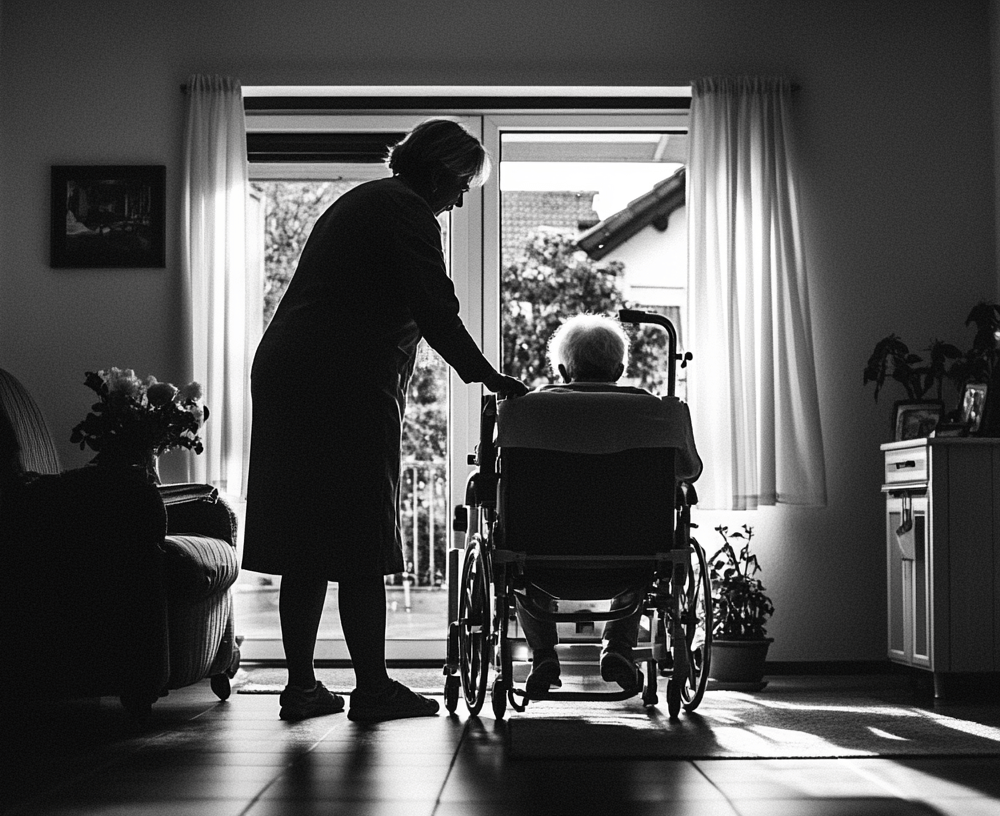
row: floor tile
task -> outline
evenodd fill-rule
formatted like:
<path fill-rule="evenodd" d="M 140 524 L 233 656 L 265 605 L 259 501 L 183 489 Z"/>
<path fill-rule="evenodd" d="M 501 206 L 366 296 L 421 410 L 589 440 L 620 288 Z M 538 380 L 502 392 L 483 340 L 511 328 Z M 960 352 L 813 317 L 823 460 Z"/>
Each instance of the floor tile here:
<path fill-rule="evenodd" d="M 17 810 L 17 816 L 204 816 L 239 816 L 246 810 L 248 803 L 242 799 L 231 801 L 214 799 L 202 801 L 157 801 L 117 803 L 83 803 L 47 804 L 39 809 Z"/>
<path fill-rule="evenodd" d="M 1000 816 L 1000 799 L 939 799 L 931 797 L 925 800 L 929 806 L 935 808 L 934 812 L 940 816 Z"/>
<path fill-rule="evenodd" d="M 335 801 L 327 800 L 307 801 L 301 800 L 293 802 L 279 799 L 264 799 L 256 802 L 246 811 L 245 816 L 437 816 L 434 801 L 418 802 L 407 802 L 404 808 L 399 801 Z M 467 812 L 463 816 L 473 816 Z"/>
<path fill-rule="evenodd" d="M 507 753 L 508 723 L 460 714 L 360 726 L 340 714 L 292 724 L 279 721 L 276 695 L 235 695 L 222 704 L 204 683 L 173 692 L 156 704 L 149 721 L 133 723 L 113 697 L 77 702 L 40 717 L 11 714 L 3 719 L 11 742 L 18 745 L 0 780 L 0 812 L 7 814 L 170 816 L 285 816 L 344 813 L 353 816 L 441 816 L 637 814 L 671 814 L 707 816 L 1000 816 L 1000 757 L 946 757 L 672 761 L 668 760 L 531 761 L 511 759 Z M 896 678 L 776 678 L 772 688 L 786 695 L 828 688 L 832 701 L 875 692 L 888 698 L 907 694 Z M 988 724 L 1000 724 L 1000 706 L 951 705 L 947 710 L 929 705 L 927 709 Z"/>
<path fill-rule="evenodd" d="M 939 811 L 926 803 L 888 797 L 865 797 L 849 798 L 845 797 L 832 799 L 771 799 L 737 800 L 732 803 L 739 816 L 940 816 Z"/>
<path fill-rule="evenodd" d="M 734 763 L 725 761 L 702 761 L 694 764 L 723 793 L 731 799 L 798 799 L 806 797 L 826 798 L 841 797 L 884 797 L 888 793 L 878 778 L 855 771 L 848 761 L 836 759 L 813 760 L 767 761 L 748 760 Z"/>

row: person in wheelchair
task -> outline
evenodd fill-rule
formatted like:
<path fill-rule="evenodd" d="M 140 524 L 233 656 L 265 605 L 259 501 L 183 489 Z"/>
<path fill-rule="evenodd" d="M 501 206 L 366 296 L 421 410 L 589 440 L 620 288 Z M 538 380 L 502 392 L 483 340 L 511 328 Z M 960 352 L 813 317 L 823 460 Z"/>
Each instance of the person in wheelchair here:
<path fill-rule="evenodd" d="M 544 386 L 539 391 L 560 393 L 609 392 L 649 394 L 644 388 L 617 385 L 628 364 L 628 338 L 618 321 L 602 315 L 580 314 L 567 319 L 550 338 L 548 353 L 550 367 L 562 377 L 563 383 Z M 632 657 L 643 612 L 641 604 L 636 613 L 624 619 L 607 621 L 603 631 L 600 669 L 603 680 L 617 683 L 624 691 L 635 691 L 641 683 L 641 675 Z M 556 623 L 534 618 L 518 603 L 518 617 L 521 628 L 532 654 L 532 667 L 525 686 L 528 696 L 535 696 L 561 684 L 559 659 L 555 648 L 559 641 Z M 692 482 L 701 474 L 702 464 L 696 449 L 687 406 L 674 397 L 668 397 L 673 402 L 684 445 L 678 449 L 676 475 L 678 480 Z M 623 608 L 635 602 L 635 591 L 617 596 L 612 603 L 612 608 Z"/>

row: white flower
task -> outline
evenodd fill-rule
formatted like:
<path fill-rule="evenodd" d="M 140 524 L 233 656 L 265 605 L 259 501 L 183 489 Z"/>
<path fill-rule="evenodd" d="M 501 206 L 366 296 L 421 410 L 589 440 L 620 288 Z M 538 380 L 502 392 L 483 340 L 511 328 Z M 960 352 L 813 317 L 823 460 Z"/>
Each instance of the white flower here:
<path fill-rule="evenodd" d="M 196 382 L 192 382 L 180 388 L 180 399 L 183 401 L 196 401 L 202 399 L 202 392 L 200 384 Z"/>

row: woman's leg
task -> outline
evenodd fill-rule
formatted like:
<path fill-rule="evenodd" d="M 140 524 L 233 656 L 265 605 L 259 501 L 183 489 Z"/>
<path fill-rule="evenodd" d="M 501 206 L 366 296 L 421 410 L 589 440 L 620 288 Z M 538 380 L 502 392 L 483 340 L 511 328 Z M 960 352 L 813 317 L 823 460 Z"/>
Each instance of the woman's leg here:
<path fill-rule="evenodd" d="M 368 694 L 379 694 L 391 686 L 385 663 L 386 595 L 384 577 L 379 575 L 340 580 L 339 585 L 339 611 L 346 644 L 354 667 L 357 688 Z"/>
<path fill-rule="evenodd" d="M 279 594 L 279 615 L 288 676 L 288 685 L 308 690 L 313 688 L 316 683 L 313 664 L 315 647 L 327 591 L 327 580 L 311 575 L 286 575 L 282 577 Z"/>

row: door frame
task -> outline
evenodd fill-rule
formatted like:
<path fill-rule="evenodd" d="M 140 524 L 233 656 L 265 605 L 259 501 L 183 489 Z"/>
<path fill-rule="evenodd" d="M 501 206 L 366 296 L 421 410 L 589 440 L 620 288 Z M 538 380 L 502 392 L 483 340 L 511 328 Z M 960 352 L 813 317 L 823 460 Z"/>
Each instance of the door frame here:
<path fill-rule="evenodd" d="M 514 112 L 490 109 L 488 99 L 475 110 L 414 109 L 403 112 L 377 111 L 327 111 L 315 113 L 248 111 L 247 132 L 405 131 L 429 117 L 448 118 L 463 124 L 484 143 L 494 162 L 494 171 L 483 186 L 465 195 L 463 207 L 452 210 L 449 251 L 452 277 L 466 327 L 490 361 L 501 370 L 500 281 L 501 264 L 499 171 L 504 131 L 688 131 L 689 111 L 683 108 L 663 109 L 644 104 L 662 91 L 661 97 L 689 97 L 689 89 L 612 88 L 608 89 L 545 89 L 517 88 L 518 95 L 525 98 L 567 96 L 567 91 L 582 91 L 572 95 L 577 104 L 571 109 Z M 465 385 L 452 369 L 449 376 L 448 459 L 449 504 L 447 510 L 449 527 L 455 507 L 464 504 L 467 478 L 472 471 L 467 458 L 477 445 L 483 388 L 479 383 Z M 278 165 L 252 164 L 251 179 L 332 179 L 349 167 L 353 174 L 370 172 L 373 179 L 387 174 L 380 166 L 292 163 Z M 448 621 L 442 621 L 440 638 L 416 640 L 386 640 L 386 658 L 392 661 L 428 661 L 445 659 Z M 279 639 L 255 638 L 243 642 L 248 659 L 282 661 L 283 653 Z M 318 661 L 349 661 L 344 640 L 324 639 L 317 642 L 315 656 Z M 634 98 L 633 110 L 586 112 L 587 108 L 601 108 L 601 102 L 609 98 Z M 511 88 L 476 89 L 478 97 L 512 97 Z M 439 101 L 462 95 L 460 87 L 435 94 Z M 244 88 L 244 96 L 268 96 L 269 88 Z M 452 532 L 452 547 L 464 548 L 464 535 Z M 341 96 L 356 96 L 357 89 L 337 89 Z M 458 575 L 449 575 L 448 580 L 460 580 Z M 310 96 L 299 87 L 299 96 Z M 393 88 L 397 95 L 405 89 Z"/>

